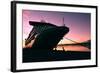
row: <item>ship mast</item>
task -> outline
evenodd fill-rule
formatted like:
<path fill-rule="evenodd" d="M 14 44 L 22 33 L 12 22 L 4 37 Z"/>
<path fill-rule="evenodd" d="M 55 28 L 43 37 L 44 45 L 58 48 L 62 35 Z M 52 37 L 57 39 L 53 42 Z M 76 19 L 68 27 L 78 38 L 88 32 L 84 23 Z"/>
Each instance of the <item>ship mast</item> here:
<path fill-rule="evenodd" d="M 63 18 L 63 23 L 62 21 L 63 25 L 64 27 L 65 25 L 64 20 L 64 16 Z"/>
<path fill-rule="evenodd" d="M 63 26 L 65 26 L 64 21 L 64 16 L 62 21 L 64 22 L 62 22 Z M 64 46 L 62 46 L 63 52 L 64 50 Z M 63 39 L 64 38 L 62 38 L 61 43 Z"/>

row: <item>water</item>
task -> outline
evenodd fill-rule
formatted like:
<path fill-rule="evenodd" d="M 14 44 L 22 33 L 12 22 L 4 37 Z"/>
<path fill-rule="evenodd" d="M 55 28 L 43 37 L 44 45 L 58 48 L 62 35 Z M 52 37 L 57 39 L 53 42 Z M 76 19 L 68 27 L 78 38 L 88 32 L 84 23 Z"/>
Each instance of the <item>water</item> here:
<path fill-rule="evenodd" d="M 78 45 L 68 45 L 66 46 L 57 46 L 56 50 L 63 51 L 63 50 L 66 51 L 76 51 L 85 52 L 89 52 L 91 50 L 87 47 L 86 47 Z"/>
<path fill-rule="evenodd" d="M 58 46 L 56 49 L 56 51 L 52 51 L 42 50 L 34 50 L 34 51 L 31 49 L 23 49 L 23 62 L 35 62 L 50 61 L 54 61 L 69 60 L 82 60 L 91 59 L 91 53 L 89 48 L 83 46 L 77 45 L 66 45 L 68 46 L 64 45 L 66 46 Z"/>

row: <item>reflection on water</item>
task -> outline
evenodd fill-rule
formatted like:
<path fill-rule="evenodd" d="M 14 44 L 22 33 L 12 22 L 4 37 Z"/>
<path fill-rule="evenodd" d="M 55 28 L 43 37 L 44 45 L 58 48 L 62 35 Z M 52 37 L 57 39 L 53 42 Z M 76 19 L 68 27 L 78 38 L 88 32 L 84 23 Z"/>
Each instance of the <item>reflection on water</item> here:
<path fill-rule="evenodd" d="M 66 46 L 57 46 L 57 48 L 53 50 L 55 50 L 64 51 L 62 50 L 67 51 L 78 51 L 85 52 L 89 52 L 91 50 L 87 47 L 86 47 L 78 45 L 70 45 Z"/>

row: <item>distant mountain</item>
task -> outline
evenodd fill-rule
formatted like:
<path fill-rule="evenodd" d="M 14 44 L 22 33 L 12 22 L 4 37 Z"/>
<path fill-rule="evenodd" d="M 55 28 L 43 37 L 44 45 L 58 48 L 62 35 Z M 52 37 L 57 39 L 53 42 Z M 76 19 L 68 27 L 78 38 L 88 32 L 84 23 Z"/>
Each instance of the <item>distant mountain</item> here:
<path fill-rule="evenodd" d="M 88 41 L 81 42 L 84 43 L 91 43 L 91 40 L 86 40 Z"/>
<path fill-rule="evenodd" d="M 89 48 L 90 50 L 91 48 L 91 40 L 87 40 L 87 41 L 81 43 L 81 45 Z"/>

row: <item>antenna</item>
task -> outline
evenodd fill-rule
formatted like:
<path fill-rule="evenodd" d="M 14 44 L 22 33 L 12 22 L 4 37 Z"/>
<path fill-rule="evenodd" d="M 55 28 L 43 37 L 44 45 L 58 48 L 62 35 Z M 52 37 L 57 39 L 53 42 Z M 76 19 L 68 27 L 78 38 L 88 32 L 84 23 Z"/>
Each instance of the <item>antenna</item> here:
<path fill-rule="evenodd" d="M 63 26 L 65 26 L 64 22 L 64 18 L 63 16 L 62 22 Z M 63 51 L 64 50 L 64 46 L 62 46 Z M 63 38 L 62 39 L 63 41 Z"/>
<path fill-rule="evenodd" d="M 41 18 L 41 22 L 46 22 L 43 16 L 41 16 L 42 20 Z"/>
<path fill-rule="evenodd" d="M 63 26 L 65 26 L 64 21 L 64 16 L 63 19 Z"/>

